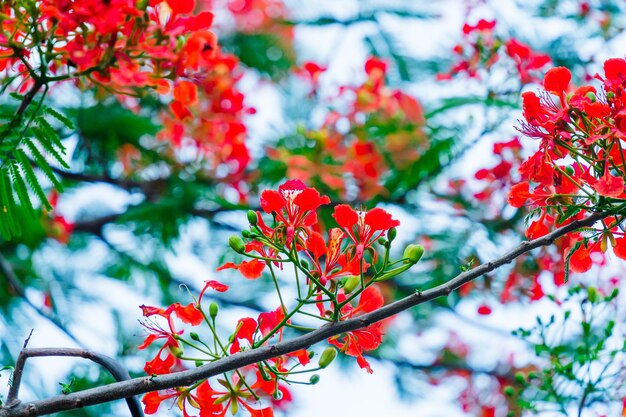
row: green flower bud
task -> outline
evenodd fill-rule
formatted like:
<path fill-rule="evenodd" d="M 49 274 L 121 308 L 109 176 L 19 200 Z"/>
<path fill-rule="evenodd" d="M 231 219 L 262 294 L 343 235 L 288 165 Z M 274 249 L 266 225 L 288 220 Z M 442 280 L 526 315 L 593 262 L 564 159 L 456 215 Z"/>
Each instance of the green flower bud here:
<path fill-rule="evenodd" d="M 242 254 L 245 252 L 245 245 L 243 241 L 239 236 L 234 235 L 229 238 L 228 242 L 230 247 L 236 252 Z"/>
<path fill-rule="evenodd" d="M 272 395 L 275 400 L 281 400 L 283 397 L 282 391 L 281 391 L 278 389 L 276 389 Z"/>
<path fill-rule="evenodd" d="M 382 238 L 379 238 L 377 242 L 381 245 L 383 246 L 387 244 L 387 240 L 386 239 L 381 237 Z"/>
<path fill-rule="evenodd" d="M 189 334 L 191 339 L 195 341 L 199 341 L 200 339 L 199 335 L 195 332 L 190 332 L 190 334 Z"/>
<path fill-rule="evenodd" d="M 309 382 L 312 385 L 314 385 L 318 383 L 320 379 L 320 376 L 317 374 L 315 374 L 311 376 Z"/>
<path fill-rule="evenodd" d="M 148 4 L 148 0 L 138 0 L 136 4 L 137 9 L 142 11 L 146 10 Z"/>
<path fill-rule="evenodd" d="M 300 263 L 303 268 L 308 269 L 309 267 L 309 266 L 308 262 L 304 259 L 302 259 Z"/>
<path fill-rule="evenodd" d="M 179 358 L 182 356 L 183 356 L 183 350 L 182 348 L 178 346 L 174 346 L 170 345 L 171 346 L 168 346 L 169 351 L 176 357 Z"/>
<path fill-rule="evenodd" d="M 219 310 L 217 303 L 213 302 L 212 301 L 209 307 L 209 314 L 212 319 L 215 319 L 218 313 L 218 308 Z"/>
<path fill-rule="evenodd" d="M 575 174 L 574 168 L 571 166 L 567 166 L 565 167 L 565 171 L 569 176 L 570 174 L 570 176 Z"/>
<path fill-rule="evenodd" d="M 516 382 L 520 384 L 524 384 L 526 383 L 526 379 L 523 373 L 517 372 L 514 377 Z"/>
<path fill-rule="evenodd" d="M 504 394 L 509 397 L 513 396 L 515 392 L 514 388 L 510 386 L 508 386 L 504 388 Z"/>
<path fill-rule="evenodd" d="M 404 263 L 410 263 L 414 264 L 418 262 L 424 254 L 424 247 L 420 245 L 411 244 L 406 247 L 403 256 L 404 260 L 405 259 Z"/>
<path fill-rule="evenodd" d="M 353 275 L 348 277 L 344 280 L 344 285 L 343 287 L 345 292 L 348 293 L 352 292 L 359 284 L 361 281 L 360 276 Z"/>
<path fill-rule="evenodd" d="M 247 218 L 250 224 L 250 225 L 254 226 L 257 225 L 258 219 L 257 214 L 256 212 L 252 210 L 248 210 L 247 214 Z"/>
<path fill-rule="evenodd" d="M 394 227 L 393 227 L 388 231 L 387 235 L 389 242 L 391 242 L 396 238 L 397 234 L 397 229 Z"/>
<path fill-rule="evenodd" d="M 325 368 L 333 362 L 337 355 L 337 349 L 332 346 L 328 346 L 323 352 L 320 357 L 319 362 L 318 364 L 320 368 Z"/>
<path fill-rule="evenodd" d="M 597 294 L 598 296 L 597 290 L 595 287 L 591 286 L 587 288 L 587 299 L 592 303 L 596 302 L 598 299 Z"/>
<path fill-rule="evenodd" d="M 196 360 L 195 362 L 195 366 L 198 367 L 202 366 L 203 364 L 203 362 L 199 360 Z"/>
<path fill-rule="evenodd" d="M 607 99 L 611 100 L 615 98 L 615 94 L 612 92 L 610 91 L 606 93 L 606 95 Z"/>
<path fill-rule="evenodd" d="M 241 233 L 244 238 L 249 238 L 251 236 L 251 232 L 248 230 L 242 230 L 242 232 Z"/>

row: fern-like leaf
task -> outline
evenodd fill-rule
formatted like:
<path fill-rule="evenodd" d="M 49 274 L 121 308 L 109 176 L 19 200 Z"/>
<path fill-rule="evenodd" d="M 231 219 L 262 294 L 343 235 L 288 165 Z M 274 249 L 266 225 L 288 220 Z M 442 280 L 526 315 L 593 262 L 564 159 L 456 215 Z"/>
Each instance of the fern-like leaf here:
<path fill-rule="evenodd" d="M 58 179 L 50 167 L 48 162 L 43 155 L 39 149 L 32 140 L 29 138 L 24 141 L 25 145 L 29 150 L 36 165 L 52 183 L 55 189 L 62 193 L 63 187 L 61 183 Z"/>
<path fill-rule="evenodd" d="M 21 205 L 21 209 L 28 213 L 31 217 L 35 218 L 35 210 L 29 195 L 28 194 L 28 187 L 21 174 L 19 164 L 15 160 L 9 161 L 9 168 L 11 173 L 11 177 L 14 189 L 17 195 Z"/>
<path fill-rule="evenodd" d="M 37 196 L 42 204 L 46 207 L 47 210 L 52 210 L 52 207 L 48 201 L 47 197 L 32 167 L 29 159 L 25 153 L 22 149 L 18 149 L 17 154 L 18 160 L 21 166 L 25 176 L 27 182 L 30 187 Z"/>
<path fill-rule="evenodd" d="M 48 121 L 42 116 L 40 116 L 35 119 L 35 123 L 42 129 L 44 133 L 46 138 L 53 143 L 62 154 L 65 154 L 65 149 L 62 143 L 58 134 Z"/>
<path fill-rule="evenodd" d="M 64 115 L 52 108 L 48 107 L 45 108 L 45 113 L 49 115 L 55 119 L 60 122 L 67 128 L 73 130 L 75 127 L 72 121 Z"/>
<path fill-rule="evenodd" d="M 13 236 L 21 234 L 21 230 L 20 225 L 16 218 L 16 206 L 11 185 L 11 179 L 8 169 L 5 168 L 0 170 L 0 231 L 5 239 L 9 239 Z"/>
<path fill-rule="evenodd" d="M 48 139 L 44 130 L 36 127 L 33 127 L 31 130 L 33 134 L 37 139 L 46 152 L 51 155 L 56 162 L 60 164 L 63 168 L 68 169 L 70 168 L 68 164 L 65 161 L 63 157 L 57 150 L 52 142 Z"/>

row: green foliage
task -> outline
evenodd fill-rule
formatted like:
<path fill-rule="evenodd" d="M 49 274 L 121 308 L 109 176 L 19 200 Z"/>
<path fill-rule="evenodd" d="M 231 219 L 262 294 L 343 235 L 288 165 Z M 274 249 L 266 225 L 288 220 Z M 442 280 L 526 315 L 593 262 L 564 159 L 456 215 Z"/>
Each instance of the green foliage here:
<path fill-rule="evenodd" d="M 52 164 L 65 169 L 70 169 L 64 158 L 66 151 L 58 133 L 48 118 L 60 123 L 64 128 L 72 128 L 72 122 L 57 111 L 40 102 L 36 108 L 27 107 L 20 114 L 21 107 L 11 115 L 10 122 L 0 127 L 0 235 L 7 240 L 22 234 L 24 220 L 36 218 L 39 207 L 51 210 L 44 187 L 34 168 L 37 168 L 51 183 L 55 189 L 62 192 L 62 185 L 54 173 Z M 15 100 L 27 100 L 24 96 L 17 94 L 9 94 Z M 31 193 L 37 197 L 39 204 L 35 203 L 31 197 Z M 43 155 L 48 154 L 51 162 Z"/>
<path fill-rule="evenodd" d="M 519 329 L 514 334 L 531 343 L 537 356 L 546 362 L 542 368 L 532 372 L 516 374 L 516 379 L 521 385 L 518 404 L 521 408 L 539 411 L 544 403 L 556 404 L 560 407 L 557 411 L 564 415 L 569 415 L 567 406 L 574 405 L 581 410 L 592 403 L 613 401 L 624 396 L 623 388 L 619 383 L 619 368 L 620 358 L 626 354 L 626 344 L 615 343 L 618 338 L 614 334 L 617 305 L 614 301 L 618 294 L 617 288 L 604 296 L 596 287 L 584 287 L 579 285 L 571 288 L 568 296 L 563 302 L 564 309 L 561 317 L 551 316 L 548 321 L 537 318 L 537 325 L 531 329 Z M 573 310 L 566 309 L 573 304 Z"/>

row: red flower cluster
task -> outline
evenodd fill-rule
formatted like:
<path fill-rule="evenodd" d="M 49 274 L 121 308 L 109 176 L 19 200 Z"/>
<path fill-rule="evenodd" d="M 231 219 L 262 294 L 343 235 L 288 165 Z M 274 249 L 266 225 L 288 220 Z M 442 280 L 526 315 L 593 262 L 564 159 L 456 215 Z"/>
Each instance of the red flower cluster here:
<path fill-rule="evenodd" d="M 422 107 L 416 99 L 399 90 L 390 89 L 386 84 L 387 63 L 376 58 L 369 58 L 364 65 L 366 81 L 358 86 L 341 86 L 338 95 L 329 103 L 331 107 L 348 109 L 344 111 L 329 111 L 321 128 L 302 132 L 307 143 L 304 147 L 296 147 L 292 144 L 278 144 L 277 148 L 266 151 L 271 158 L 287 162 L 287 177 L 300 179 L 352 199 L 367 200 L 378 194 L 387 193 L 383 185 L 384 180 L 396 169 L 404 169 L 416 160 L 429 146 L 423 128 L 425 121 Z M 318 82 L 322 70 L 319 66 L 307 63 L 305 67 L 314 83 Z M 350 189 L 357 189 L 356 196 L 350 197 Z"/>
<path fill-rule="evenodd" d="M 240 252 L 255 259 L 237 264 L 230 262 L 217 269 L 236 268 L 247 278 L 259 278 L 265 266 L 288 260 L 299 266 L 306 276 L 309 284 L 309 296 L 315 296 L 320 300 L 317 304 L 321 318 L 326 319 L 328 315 L 338 320 L 349 318 L 373 311 L 383 305 L 383 298 L 377 287 L 369 286 L 372 282 L 357 281 L 362 273 L 367 272 L 371 265 L 366 260 L 366 252 L 371 263 L 376 263 L 378 256 L 374 243 L 399 224 L 387 211 L 377 208 L 367 211 L 354 210 L 346 205 L 339 205 L 334 208 L 333 216 L 340 227 L 328 230 L 328 241 L 319 230 L 316 211 L 322 206 L 329 203 L 328 197 L 320 195 L 317 190 L 307 187 L 300 180 L 289 180 L 276 190 L 266 190 L 261 195 L 261 206 L 264 212 L 273 216 L 274 224 L 269 227 L 258 213 L 251 213 L 252 234 L 247 234 L 253 240 L 245 245 L 241 241 Z M 330 342 L 347 354 L 356 357 L 360 366 L 372 371 L 363 356 L 363 351 L 376 349 L 382 340 L 382 324 L 378 323 L 361 330 L 346 334 L 343 339 L 339 337 L 332 338 Z M 240 341 L 250 346 L 254 344 L 254 335 L 259 331 L 262 337 L 266 337 L 265 329 L 271 329 L 284 315 L 284 311 L 278 309 L 270 316 L 261 315 L 257 321 L 251 318 L 241 319 L 230 353 L 240 349 Z M 361 291 L 358 304 L 355 308 L 349 303 L 359 292 L 349 297 L 345 294 L 356 289 L 358 282 L 365 284 Z M 322 299 L 322 295 L 331 297 L 328 311 Z M 255 276 L 250 276 L 251 266 L 254 262 Z M 302 262 L 297 261 L 298 256 L 302 258 Z M 347 284 L 351 279 L 355 284 Z M 346 290 L 341 289 L 345 284 Z"/>
<path fill-rule="evenodd" d="M 473 78 L 479 78 L 481 70 L 489 71 L 494 64 L 501 58 L 503 51 L 514 64 L 518 76 L 522 85 L 538 81 L 533 72 L 541 69 L 550 63 L 551 59 L 548 55 L 536 53 L 527 45 L 514 38 L 506 39 L 500 37 L 495 34 L 496 21 L 489 21 L 482 19 L 475 25 L 465 24 L 463 28 L 463 42 L 456 45 L 453 49 L 457 61 L 448 72 L 437 74 L 437 80 L 448 80 L 459 74 L 464 73 Z"/>
<path fill-rule="evenodd" d="M 522 94 L 524 119 L 520 131 L 528 136 L 539 140 L 539 149 L 518 168 L 523 181 L 513 186 L 509 195 L 509 203 L 517 208 L 525 204 L 537 209 L 539 215 L 528 227 L 526 234 L 530 239 L 546 235 L 553 226 L 567 223 L 590 212 L 606 210 L 608 214 L 626 199 L 625 186 L 625 155 L 622 144 L 626 137 L 626 59 L 608 59 L 604 64 L 604 76 L 595 75 L 602 82 L 603 94 L 591 85 L 571 87 L 571 74 L 566 68 L 556 67 L 547 72 L 544 79 L 544 91 L 540 96 L 531 91 Z M 564 257 L 569 260 L 572 271 L 583 272 L 592 267 L 591 252 L 604 252 L 610 242 L 617 256 L 622 257 L 625 251 L 623 233 L 619 227 L 621 220 L 615 217 L 611 217 L 605 221 L 605 229 L 591 235 L 575 234 L 568 246 L 564 248 Z"/>

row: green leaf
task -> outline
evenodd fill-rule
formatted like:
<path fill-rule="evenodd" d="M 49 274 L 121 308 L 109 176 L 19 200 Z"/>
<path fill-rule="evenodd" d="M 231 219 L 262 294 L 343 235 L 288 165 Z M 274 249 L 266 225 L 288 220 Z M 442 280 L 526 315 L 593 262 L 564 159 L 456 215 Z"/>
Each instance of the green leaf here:
<path fill-rule="evenodd" d="M 48 201 L 47 197 L 41 186 L 41 185 L 31 165 L 30 161 L 25 153 L 21 148 L 16 151 L 18 159 L 24 172 L 27 183 L 37 196 L 41 202 L 46 208 L 48 210 L 52 210 L 52 207 Z"/>

